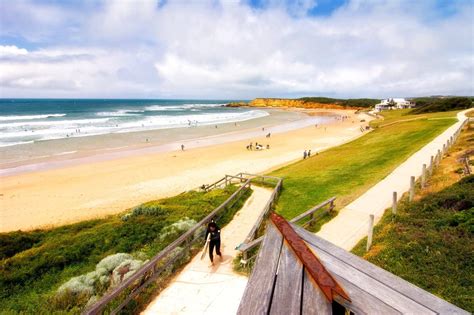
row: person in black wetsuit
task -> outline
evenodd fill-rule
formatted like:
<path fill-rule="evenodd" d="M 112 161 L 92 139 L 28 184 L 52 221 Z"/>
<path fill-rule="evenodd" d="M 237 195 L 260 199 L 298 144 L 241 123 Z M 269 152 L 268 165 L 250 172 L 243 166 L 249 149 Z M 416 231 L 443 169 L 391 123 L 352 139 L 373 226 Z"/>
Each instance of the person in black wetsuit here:
<path fill-rule="evenodd" d="M 213 258 L 213 254 L 214 248 L 216 249 L 216 253 L 221 259 L 222 261 L 222 256 L 220 250 L 221 241 L 220 236 L 220 229 L 217 224 L 213 221 L 211 221 L 208 225 L 205 238 L 207 240 L 208 235 L 210 234 L 209 253 L 209 255 L 212 265 L 214 265 Z"/>

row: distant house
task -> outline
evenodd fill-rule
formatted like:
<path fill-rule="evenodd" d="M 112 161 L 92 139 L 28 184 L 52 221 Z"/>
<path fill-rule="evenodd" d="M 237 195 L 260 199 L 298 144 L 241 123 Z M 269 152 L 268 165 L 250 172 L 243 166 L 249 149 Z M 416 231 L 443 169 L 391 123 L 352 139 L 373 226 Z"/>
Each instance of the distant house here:
<path fill-rule="evenodd" d="M 414 103 L 404 98 L 389 98 L 387 99 L 382 99 L 380 103 L 375 105 L 375 111 L 378 112 L 385 110 L 400 109 L 404 109 L 416 107 Z"/>

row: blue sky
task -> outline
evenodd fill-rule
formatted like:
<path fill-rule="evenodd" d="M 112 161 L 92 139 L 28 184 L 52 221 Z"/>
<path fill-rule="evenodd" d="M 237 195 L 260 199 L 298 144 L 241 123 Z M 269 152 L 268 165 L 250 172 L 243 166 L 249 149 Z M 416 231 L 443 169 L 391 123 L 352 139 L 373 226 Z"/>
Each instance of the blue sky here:
<path fill-rule="evenodd" d="M 439 94 L 474 95 L 474 1 L 470 0 L 293 0 L 245 0 L 241 1 L 223 0 L 102 0 L 71 1 L 49 0 L 0 0 L 0 97 L 123 97 L 158 98 L 220 98 L 245 99 L 257 97 L 295 97 L 313 95 L 341 97 L 389 97 Z"/>

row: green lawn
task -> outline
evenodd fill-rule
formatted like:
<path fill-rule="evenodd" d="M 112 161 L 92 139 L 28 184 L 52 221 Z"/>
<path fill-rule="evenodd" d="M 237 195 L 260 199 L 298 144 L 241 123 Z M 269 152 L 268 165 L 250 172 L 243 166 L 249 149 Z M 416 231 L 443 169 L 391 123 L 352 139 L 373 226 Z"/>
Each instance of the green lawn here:
<path fill-rule="evenodd" d="M 282 168 L 271 173 L 274 176 L 284 177 L 283 190 L 277 205 L 277 212 L 289 219 L 303 212 L 313 206 L 333 196 L 337 197 L 336 206 L 340 208 L 352 201 L 369 188 L 384 178 L 402 162 L 455 122 L 455 112 L 444 112 L 446 113 L 424 114 L 425 118 L 397 123 L 384 127 L 379 127 L 362 137 L 344 145 L 330 149 L 310 158 Z M 406 115 L 402 112 L 387 112 L 387 120 L 394 122 L 418 117 L 420 116 Z M 325 217 L 316 228 L 329 219 Z"/>
<path fill-rule="evenodd" d="M 470 312 L 474 312 L 474 174 L 439 192 L 428 194 L 421 199 L 411 204 L 407 203 L 405 198 L 399 205 L 397 218 L 392 216 L 391 211 L 386 211 L 382 219 L 375 228 L 372 249 L 366 253 L 366 239 L 362 240 L 353 250 L 354 253 L 377 265 L 434 294 Z"/>
<path fill-rule="evenodd" d="M 167 232 L 165 238 L 162 232 L 164 228 L 186 217 L 198 221 L 227 199 L 238 187 L 229 186 L 225 189 L 217 189 L 207 193 L 192 191 L 173 197 L 147 203 L 128 211 L 129 216 L 124 213 L 98 220 L 92 220 L 47 230 L 39 230 L 27 232 L 0 233 L 0 313 L 35 313 L 41 310 L 45 313 L 58 310 L 51 307 L 51 296 L 59 286 L 71 278 L 94 270 L 96 264 L 106 256 L 117 253 L 130 253 L 142 260 L 150 258 L 178 236 Z M 248 190 L 245 195 L 218 222 L 223 225 L 228 222 L 250 194 Z M 76 308 L 72 313 L 79 312 Z"/>

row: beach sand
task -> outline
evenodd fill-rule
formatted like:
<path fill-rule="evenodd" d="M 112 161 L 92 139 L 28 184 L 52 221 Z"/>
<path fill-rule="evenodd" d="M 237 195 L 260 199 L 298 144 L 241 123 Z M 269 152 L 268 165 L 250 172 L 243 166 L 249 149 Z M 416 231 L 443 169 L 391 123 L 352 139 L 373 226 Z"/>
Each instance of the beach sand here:
<path fill-rule="evenodd" d="M 256 128 L 260 135 L 249 139 L 187 149 L 183 151 L 171 151 L 145 154 L 141 156 L 129 155 L 108 160 L 99 160 L 77 165 L 67 165 L 60 168 L 9 175 L 0 178 L 0 232 L 56 226 L 117 213 L 144 202 L 178 194 L 183 192 L 217 180 L 226 174 L 235 174 L 240 172 L 259 173 L 276 168 L 302 158 L 304 150 L 311 149 L 313 153 L 341 144 L 361 135 L 360 126 L 368 124 L 359 122 L 360 118 L 367 121 L 371 118 L 363 114 L 358 117 L 350 111 L 331 111 L 341 115 L 350 115 L 354 117 L 343 121 L 338 120 L 326 125 L 315 126 L 274 134 L 269 139 L 264 136 L 269 132 Z M 270 150 L 250 151 L 245 148 L 251 141 L 270 145 Z"/>

